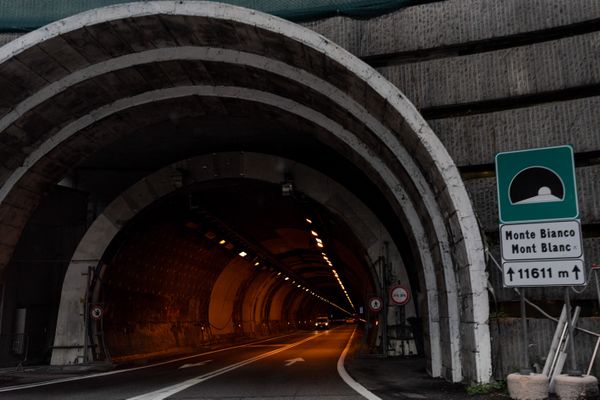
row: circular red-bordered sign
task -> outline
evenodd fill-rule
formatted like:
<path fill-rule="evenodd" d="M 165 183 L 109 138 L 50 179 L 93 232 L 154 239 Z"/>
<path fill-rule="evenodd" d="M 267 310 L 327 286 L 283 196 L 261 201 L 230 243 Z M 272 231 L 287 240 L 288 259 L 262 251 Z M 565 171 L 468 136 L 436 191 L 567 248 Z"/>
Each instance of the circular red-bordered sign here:
<path fill-rule="evenodd" d="M 103 314 L 103 310 L 102 306 L 98 305 L 92 305 L 92 306 L 90 309 L 90 315 L 92 318 L 96 320 L 100 320 L 102 318 Z"/>
<path fill-rule="evenodd" d="M 390 288 L 390 300 L 393 304 L 398 305 L 403 305 L 407 304 L 410 300 L 410 293 L 408 289 L 400 285 L 396 285 Z"/>
<path fill-rule="evenodd" d="M 369 307 L 372 312 L 378 312 L 382 310 L 383 306 L 383 300 L 379 297 L 370 297 L 368 303 Z"/>

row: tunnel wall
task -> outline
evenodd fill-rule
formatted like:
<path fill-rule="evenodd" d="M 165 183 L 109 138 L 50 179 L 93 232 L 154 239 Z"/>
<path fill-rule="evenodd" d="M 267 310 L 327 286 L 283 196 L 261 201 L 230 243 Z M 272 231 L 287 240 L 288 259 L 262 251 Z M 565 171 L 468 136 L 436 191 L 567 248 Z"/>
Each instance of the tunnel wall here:
<path fill-rule="evenodd" d="M 103 275 L 103 282 L 99 301 L 105 305 L 106 313 L 103 320 L 105 340 L 111 356 L 115 361 L 162 352 L 189 351 L 206 343 L 210 336 L 221 334 L 218 330 L 213 331 L 209 315 L 211 295 L 211 289 L 219 279 L 225 265 L 234 264 L 235 255 L 222 249 L 201 236 L 192 234 L 182 227 L 163 220 L 161 224 L 144 224 L 122 242 L 122 249 L 113 260 L 109 260 Z"/>
<path fill-rule="evenodd" d="M 411 7 L 366 21 L 339 17 L 304 24 L 341 45 L 373 66 L 407 95 L 421 112 L 460 169 L 492 255 L 499 261 L 497 196 L 493 162 L 496 152 L 536 147 L 571 144 L 575 152 L 577 186 L 584 241 L 585 268 L 599 260 L 600 248 L 599 168 L 600 136 L 597 129 L 600 117 L 596 111 L 600 103 L 597 45 L 600 31 L 596 22 L 600 16 L 600 2 L 582 0 L 519 1 L 448 0 Z M 490 260 L 487 268 L 494 294 L 494 320 L 493 324 L 494 376 L 500 380 L 520 364 L 523 345 L 512 340 L 513 334 L 504 333 L 518 331 L 511 318 L 518 316 L 518 295 L 511 289 L 503 288 L 501 274 Z M 563 288 L 531 288 L 526 295 L 556 317 L 561 313 L 554 304 L 563 300 Z M 588 326 L 597 326 L 596 285 L 593 279 L 581 294 L 571 294 L 587 310 L 582 321 Z M 530 325 L 535 360 L 545 357 L 548 347 L 547 329 L 553 330 L 539 315 Z M 585 346 L 580 352 L 592 354 L 593 343 Z M 597 361 L 592 374 L 600 375 Z"/>

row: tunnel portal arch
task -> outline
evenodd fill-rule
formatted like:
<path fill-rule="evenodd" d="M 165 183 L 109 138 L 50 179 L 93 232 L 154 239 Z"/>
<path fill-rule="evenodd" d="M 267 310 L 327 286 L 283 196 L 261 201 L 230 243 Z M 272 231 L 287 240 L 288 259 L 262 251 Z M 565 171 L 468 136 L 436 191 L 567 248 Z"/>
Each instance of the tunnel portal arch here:
<path fill-rule="evenodd" d="M 409 275 L 404 264 L 401 252 L 394 244 L 393 238 L 382 223 L 365 204 L 340 184 L 315 170 L 292 160 L 265 154 L 232 152 L 206 155 L 179 161 L 143 178 L 114 199 L 95 220 L 81 240 L 69 265 L 63 285 L 55 345 L 53 364 L 65 364 L 79 358 L 82 350 L 68 347 L 68 343 L 83 343 L 84 319 L 72 317 L 78 315 L 82 298 L 86 297 L 87 279 L 86 271 L 90 265 L 105 267 L 107 250 L 122 229 L 153 205 L 176 193 L 181 192 L 198 184 L 239 179 L 269 183 L 278 187 L 286 176 L 294 176 L 295 190 L 320 204 L 345 223 L 352 231 L 365 253 L 364 263 L 370 267 L 375 264 L 385 246 L 389 245 L 387 257 L 392 268 L 391 275 L 409 288 Z M 215 278 L 217 283 L 225 287 L 233 281 L 236 288 L 242 287 L 244 275 L 254 276 L 231 260 Z M 279 287 L 276 280 L 269 281 L 266 275 L 246 283 L 261 285 L 272 294 L 283 298 L 293 293 Z M 219 291 L 212 289 L 211 307 L 232 307 L 233 296 L 226 290 Z M 431 315 L 438 315 L 437 304 L 431 304 L 427 324 L 429 336 L 439 337 L 439 324 Z M 245 309 L 248 315 L 260 315 L 260 309 L 273 314 L 281 314 L 281 301 L 277 302 L 280 312 L 269 311 L 264 303 L 249 302 Z M 428 290 L 436 290 L 435 274 L 431 271 L 423 271 L 419 279 Z M 439 341 L 431 340 L 428 352 L 433 364 L 440 359 Z M 380 271 L 369 269 L 369 279 L 374 282 L 381 282 Z M 223 330 L 223 317 L 212 327 L 211 335 Z M 183 172 L 186 176 L 185 185 L 173 180 L 174 176 Z M 410 303 L 405 311 L 407 317 L 415 316 L 414 304 Z M 270 319 L 258 316 L 253 319 L 255 323 Z M 229 313 L 223 313 L 226 323 L 231 323 Z M 288 310 L 291 316 L 298 311 L 296 306 Z"/>
<path fill-rule="evenodd" d="M 440 304 L 429 319 L 439 324 L 440 359 L 432 359 L 432 374 L 456 381 L 464 379 L 486 383 L 491 374 L 491 362 L 486 283 L 483 247 L 474 212 L 456 166 L 436 136 L 402 93 L 369 66 L 320 35 L 292 23 L 253 11 L 211 2 L 153 1 L 101 8 L 64 19 L 23 36 L 0 48 L 0 74 L 6 90 L 1 95 L 0 137 L 11 151 L 0 173 L 0 226 L 1 232 L 0 265 L 7 265 L 27 219 L 47 188 L 60 180 L 69 169 L 129 130 L 125 115 L 141 106 L 190 98 L 236 99 L 270 107 L 281 120 L 291 114 L 314 125 L 324 133 L 317 139 L 359 166 L 380 189 L 409 233 L 419 255 L 421 268 L 434 274 L 436 287 L 427 287 L 428 304 Z M 208 69 L 213 76 L 202 73 Z"/>

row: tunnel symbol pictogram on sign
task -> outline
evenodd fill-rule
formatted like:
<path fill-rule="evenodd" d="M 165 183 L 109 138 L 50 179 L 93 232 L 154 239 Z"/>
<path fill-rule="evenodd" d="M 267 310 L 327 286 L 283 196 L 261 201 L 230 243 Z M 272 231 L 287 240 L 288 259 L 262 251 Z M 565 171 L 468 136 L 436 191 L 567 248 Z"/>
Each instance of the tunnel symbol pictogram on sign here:
<path fill-rule="evenodd" d="M 523 170 L 515 176 L 510 185 L 509 193 L 511 204 L 531 204 L 536 203 L 559 202 L 564 200 L 564 186 L 559 176 L 553 171 L 547 168 L 539 167 L 531 167 Z"/>

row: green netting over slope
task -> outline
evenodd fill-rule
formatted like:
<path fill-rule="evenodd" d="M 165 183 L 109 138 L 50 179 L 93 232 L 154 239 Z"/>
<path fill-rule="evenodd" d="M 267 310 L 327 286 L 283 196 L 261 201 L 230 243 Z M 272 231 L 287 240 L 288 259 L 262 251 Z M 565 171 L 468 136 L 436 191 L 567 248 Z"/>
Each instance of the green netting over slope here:
<path fill-rule="evenodd" d="M 263 0 L 225 0 L 221 2 L 254 9 L 275 15 L 293 21 L 304 21 L 323 18 L 338 15 L 344 15 L 360 18 L 364 18 L 382 14 L 413 4 L 427 2 L 422 0 Z M 36 29 L 49 23 L 80 12 L 113 4 L 127 3 L 133 0 L 0 0 L 0 32 L 25 31 Z"/>

